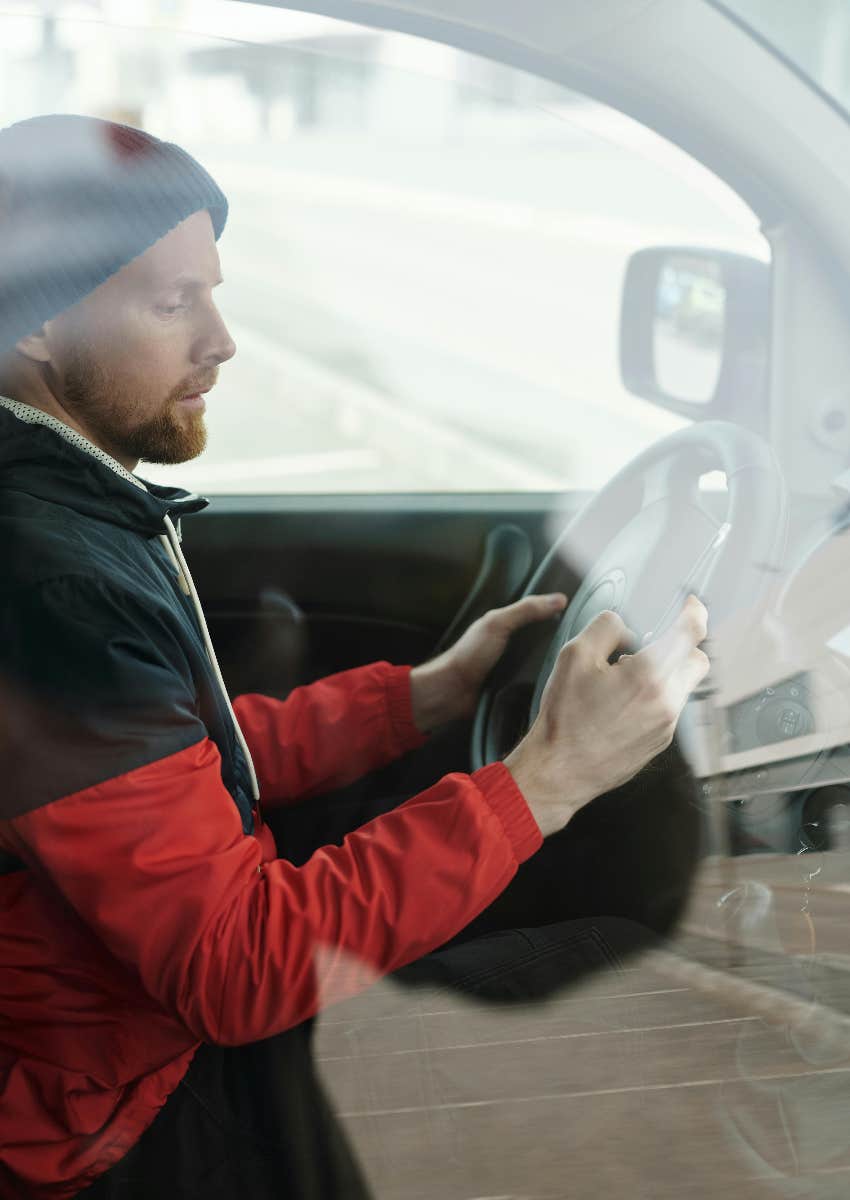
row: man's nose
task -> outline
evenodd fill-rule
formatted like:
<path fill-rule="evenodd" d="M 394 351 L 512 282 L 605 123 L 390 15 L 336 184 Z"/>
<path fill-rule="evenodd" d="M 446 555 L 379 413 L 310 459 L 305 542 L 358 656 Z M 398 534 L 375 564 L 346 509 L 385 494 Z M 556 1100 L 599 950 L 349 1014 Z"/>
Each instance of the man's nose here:
<path fill-rule="evenodd" d="M 232 358 L 236 352 L 236 346 L 221 315 L 216 308 L 212 306 L 202 335 L 196 343 L 195 354 L 196 361 L 204 365 L 218 365 Z"/>

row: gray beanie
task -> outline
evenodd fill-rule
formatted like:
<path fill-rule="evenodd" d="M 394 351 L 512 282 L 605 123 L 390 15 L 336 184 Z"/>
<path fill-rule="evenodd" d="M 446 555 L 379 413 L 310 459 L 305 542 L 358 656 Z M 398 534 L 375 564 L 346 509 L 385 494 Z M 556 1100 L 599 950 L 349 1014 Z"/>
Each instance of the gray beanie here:
<path fill-rule="evenodd" d="M 194 212 L 208 209 L 217 240 L 224 228 L 228 207 L 226 197 L 203 167 L 180 147 L 128 126 L 89 117 L 65 114 L 30 118 L 0 130 L 0 354 L 10 349 L 20 338 L 37 331 L 47 321 L 82 299 Z"/>

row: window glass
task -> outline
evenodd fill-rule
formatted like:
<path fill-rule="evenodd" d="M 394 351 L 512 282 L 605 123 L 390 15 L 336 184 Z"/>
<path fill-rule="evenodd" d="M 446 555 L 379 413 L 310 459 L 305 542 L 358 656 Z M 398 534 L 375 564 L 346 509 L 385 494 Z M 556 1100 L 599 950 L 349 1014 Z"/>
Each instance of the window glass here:
<path fill-rule="evenodd" d="M 97 5 L 55 3 L 48 15 L 19 6 L 0 18 L 0 101 L 3 123 L 44 111 L 66 110 L 120 118 L 187 147 L 211 171 L 229 196 L 231 214 L 220 247 L 225 284 L 215 293 L 239 350 L 208 399 L 209 447 L 197 461 L 176 468 L 142 467 L 146 476 L 208 492 L 287 492 L 541 490 L 597 487 L 647 445 L 685 422 L 624 390 L 619 371 L 619 314 L 624 271 L 633 251 L 651 245 L 720 247 L 768 258 L 754 215 L 728 188 L 688 156 L 624 115 L 528 74 L 422 40 L 258 5 L 104 0 Z"/>
<path fill-rule="evenodd" d="M 808 0 L 803 6 L 796 0 L 722 0 L 721 5 L 738 16 L 792 62 L 795 67 L 820 87 L 850 114 L 850 3 L 846 0 Z"/>

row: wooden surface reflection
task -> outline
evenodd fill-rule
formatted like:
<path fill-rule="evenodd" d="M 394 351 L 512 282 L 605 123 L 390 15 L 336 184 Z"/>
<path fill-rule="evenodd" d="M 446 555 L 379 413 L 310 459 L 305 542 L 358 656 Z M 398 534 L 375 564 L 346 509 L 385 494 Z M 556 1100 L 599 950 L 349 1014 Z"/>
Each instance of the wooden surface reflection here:
<path fill-rule="evenodd" d="M 534 1007 L 494 1008 L 439 990 L 411 992 L 385 980 L 366 994 L 323 1013 L 316 1038 L 322 1074 L 369 1174 L 378 1200 L 519 1200 L 523 1198 L 735 1198 L 806 1197 L 829 1200 L 850 1195 L 850 958 L 847 929 L 850 903 L 850 856 L 830 853 L 794 856 L 753 856 L 705 862 L 686 918 L 674 942 L 627 962 L 623 971 L 591 978 Z"/>

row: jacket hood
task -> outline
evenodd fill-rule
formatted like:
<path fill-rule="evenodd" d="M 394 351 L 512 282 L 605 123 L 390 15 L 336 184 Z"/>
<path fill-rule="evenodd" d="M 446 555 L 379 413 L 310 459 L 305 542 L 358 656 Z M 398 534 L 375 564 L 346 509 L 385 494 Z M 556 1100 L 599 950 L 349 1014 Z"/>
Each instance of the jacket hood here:
<path fill-rule="evenodd" d="M 70 508 L 82 514 L 133 530 L 148 537 L 163 534 L 166 515 L 176 523 L 181 516 L 200 511 L 209 504 L 206 499 L 191 492 L 146 481 L 128 472 L 118 463 L 75 431 L 37 409 L 0 398 L 0 491 L 16 491 Z"/>

